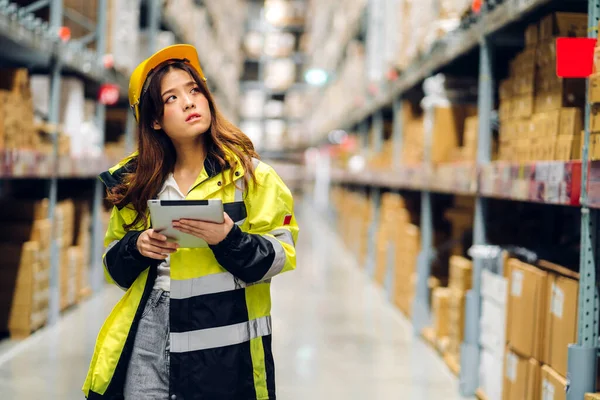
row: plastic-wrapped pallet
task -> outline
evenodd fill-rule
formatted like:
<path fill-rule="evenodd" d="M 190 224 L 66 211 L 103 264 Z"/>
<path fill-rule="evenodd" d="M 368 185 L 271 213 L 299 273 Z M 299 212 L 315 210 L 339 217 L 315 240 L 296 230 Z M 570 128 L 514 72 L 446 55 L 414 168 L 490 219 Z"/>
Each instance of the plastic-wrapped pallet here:
<path fill-rule="evenodd" d="M 489 400 L 502 400 L 506 338 L 505 332 L 506 324 L 508 280 L 485 269 L 482 272 L 481 284 L 482 302 L 480 325 L 480 344 L 482 348 L 482 361 L 480 368 L 481 387 Z"/>

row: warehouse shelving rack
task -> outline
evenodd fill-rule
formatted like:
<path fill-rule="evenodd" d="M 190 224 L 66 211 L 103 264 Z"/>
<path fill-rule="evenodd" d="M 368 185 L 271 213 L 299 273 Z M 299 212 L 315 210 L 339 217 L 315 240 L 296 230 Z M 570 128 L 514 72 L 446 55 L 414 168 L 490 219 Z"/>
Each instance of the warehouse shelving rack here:
<path fill-rule="evenodd" d="M 68 16 L 61 0 L 42 0 L 21 8 L 7 1 L 0 2 L 0 36 L 4 45 L 11 46 L 11 62 L 20 65 L 40 67 L 49 71 L 51 78 L 48 123 L 55 130 L 59 120 L 61 76 L 63 71 L 73 72 L 97 84 L 112 82 L 122 87 L 126 77 L 105 69 L 103 57 L 106 47 L 106 0 L 98 0 L 98 20 L 95 26 L 79 22 L 92 31 L 81 39 L 62 42 L 58 33 L 62 25 L 63 16 Z M 29 178 L 48 180 L 49 217 L 53 222 L 57 203 L 59 178 L 95 178 L 98 172 L 88 168 L 84 173 L 75 173 L 76 165 L 69 171 L 61 171 L 58 164 L 65 164 L 58 158 L 58 136 L 54 131 L 53 138 L 53 153 L 40 168 L 35 168 L 40 159 L 34 155 L 5 152 L 5 157 L 11 156 L 13 162 L 21 156 L 23 164 L 31 164 L 27 171 L 23 171 L 19 168 L 3 171 L 2 179 Z M 50 281 L 50 291 L 48 325 L 58 322 L 60 311 L 59 266 L 58 243 L 53 239 L 51 246 Z M 101 250 L 97 244 L 102 191 L 99 182 L 96 184 L 93 214 L 94 220 L 92 261 L 99 257 Z M 96 107 L 96 122 L 101 132 L 104 132 L 105 106 L 97 102 Z M 92 262 L 91 280 L 92 288 L 97 290 L 101 284 L 102 272 L 98 273 L 98 267 Z M 49 23 L 35 17 L 33 12 L 49 6 Z M 86 160 L 92 165 L 104 168 L 102 160 Z M 95 40 L 97 50 L 91 51 L 84 47 Z"/>
<path fill-rule="evenodd" d="M 352 173 L 334 170 L 331 177 L 332 183 L 347 183 L 369 187 L 374 218 L 369 231 L 369 249 L 365 266 L 370 275 L 374 271 L 374 233 L 378 228 L 381 188 L 396 190 L 406 189 L 421 191 L 421 252 L 418 257 L 418 275 L 412 316 L 415 335 L 430 323 L 429 289 L 427 282 L 435 252 L 433 245 L 432 192 L 475 195 L 473 245 L 486 245 L 486 219 L 488 198 L 495 197 L 518 201 L 525 201 L 581 207 L 581 245 L 577 343 L 569 346 L 567 400 L 582 400 L 585 393 L 596 392 L 596 378 L 598 354 L 599 320 L 598 272 L 600 245 L 598 230 L 600 226 L 598 203 L 588 197 L 588 175 L 598 166 L 588 163 L 590 106 L 586 101 L 585 118 L 585 131 L 582 161 L 530 163 L 550 176 L 544 184 L 559 184 L 551 180 L 562 179 L 565 171 L 581 171 L 573 179 L 580 177 L 577 182 L 569 182 L 569 190 L 576 194 L 569 197 L 535 196 L 514 184 L 512 190 L 505 191 L 514 178 L 514 170 L 524 171 L 527 167 L 491 161 L 492 128 L 491 123 L 494 100 L 494 35 L 502 28 L 524 18 L 527 14 L 548 4 L 549 0 L 507 0 L 488 10 L 486 2 L 472 25 L 449 34 L 435 44 L 430 53 L 418 59 L 394 81 L 381 87 L 366 101 L 366 105 L 341 121 L 330 121 L 319 129 L 319 138 L 336 129 L 356 129 L 365 148 L 371 139 L 371 149 L 380 150 L 383 133 L 382 117 L 383 109 L 391 106 L 393 110 L 393 168 L 387 171 Z M 441 188 L 434 183 L 436 175 L 425 154 L 425 165 L 418 168 L 401 165 L 402 133 L 402 97 L 409 90 L 447 64 L 479 47 L 478 105 L 479 127 L 477 158 L 474 170 L 466 174 L 460 165 L 448 165 L 458 177 L 455 185 Z M 467 295 L 465 310 L 465 333 L 461 351 L 460 393 L 472 397 L 477 393 L 480 355 L 479 340 L 479 320 L 481 304 L 481 285 L 482 261 L 475 258 L 472 289 Z M 600 17 L 600 0 L 588 0 L 589 36 L 595 38 Z M 425 131 L 425 150 L 431 145 L 431 132 Z M 562 171 L 563 175 L 553 176 L 552 171 Z M 575 0 L 561 0 L 572 4 Z M 370 127 L 373 137 L 368 138 Z M 388 261 L 388 271 L 393 265 Z M 484 180 L 493 180 L 493 185 Z"/>
<path fill-rule="evenodd" d="M 106 44 L 107 0 L 98 0 L 97 22 L 94 26 L 85 20 L 76 19 L 77 23 L 89 29 L 91 33 L 78 40 L 61 41 L 59 34 L 63 19 L 76 16 L 64 9 L 62 0 L 40 0 L 22 8 L 6 0 L 0 0 L 0 44 L 11 51 L 4 50 L 2 59 L 7 59 L 11 66 L 23 66 L 48 71 L 51 77 L 48 123 L 50 130 L 56 130 L 59 122 L 61 75 L 65 72 L 73 73 L 85 79 L 88 84 L 99 85 L 105 83 L 117 84 L 122 99 L 127 97 L 128 77 L 118 72 L 105 67 L 104 56 Z M 0 180 L 34 179 L 47 181 L 49 204 L 49 219 L 54 219 L 58 196 L 58 180 L 75 178 L 95 181 L 93 208 L 90 283 L 94 293 L 102 290 L 104 279 L 102 263 L 103 237 L 101 218 L 104 194 L 104 189 L 100 181 L 96 179 L 97 175 L 110 166 L 105 158 L 80 160 L 58 156 L 58 136 L 53 131 L 53 153 L 46 156 L 30 151 L 0 150 L 3 159 L 0 174 Z M 60 318 L 60 276 L 58 244 L 54 239 L 51 246 L 50 281 L 50 295 L 48 325 L 54 325 Z M 147 16 L 149 35 L 147 54 L 151 55 L 155 50 L 157 33 L 161 25 L 177 31 L 175 23 L 161 14 L 161 0 L 147 0 Z M 129 111 L 125 131 L 126 151 L 129 155 L 134 149 L 135 118 Z M 95 118 L 104 143 L 105 119 L 105 106 L 97 102 Z M 49 21 L 45 22 L 34 16 L 33 12 L 49 7 Z M 95 41 L 95 51 L 90 50 L 85 47 Z M 187 41 L 179 34 L 178 41 Z"/>

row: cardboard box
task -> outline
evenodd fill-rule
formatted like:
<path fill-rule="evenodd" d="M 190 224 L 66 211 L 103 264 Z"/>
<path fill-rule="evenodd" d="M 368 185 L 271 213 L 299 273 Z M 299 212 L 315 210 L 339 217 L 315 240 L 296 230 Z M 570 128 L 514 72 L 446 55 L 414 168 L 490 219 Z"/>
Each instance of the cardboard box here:
<path fill-rule="evenodd" d="M 449 334 L 451 341 L 450 351 L 451 351 L 455 354 L 460 354 L 460 349 L 464 336 L 465 314 L 465 305 L 466 295 L 464 291 L 452 290 L 450 295 L 449 322 Z"/>
<path fill-rule="evenodd" d="M 538 43 L 539 37 L 539 27 L 537 23 L 533 23 L 528 26 L 525 31 L 525 46 L 528 47 L 533 47 Z"/>
<path fill-rule="evenodd" d="M 588 156 L 591 161 L 593 161 L 600 160 L 600 133 L 592 133 L 591 135 L 590 133 L 589 150 Z M 582 143 L 583 145 L 583 140 Z"/>
<path fill-rule="evenodd" d="M 558 12 L 549 15 L 543 18 L 540 23 L 540 40 L 546 40 L 555 37 L 587 37 L 588 25 L 587 13 L 580 13 Z"/>
<path fill-rule="evenodd" d="M 600 393 L 588 393 L 584 395 L 584 400 L 600 400 Z"/>
<path fill-rule="evenodd" d="M 451 256 L 449 261 L 450 267 L 449 287 L 456 290 L 464 292 L 470 290 L 472 283 L 472 262 L 464 257 L 458 256 Z"/>
<path fill-rule="evenodd" d="M 591 106 L 590 121 L 590 132 L 599 133 L 600 133 L 600 104 L 594 104 Z"/>
<path fill-rule="evenodd" d="M 443 338 L 449 336 L 449 314 L 451 289 L 438 287 L 433 290 L 432 295 L 432 309 L 433 329 L 436 338 Z"/>
<path fill-rule="evenodd" d="M 600 73 L 592 74 L 589 78 L 589 90 L 588 99 L 590 103 L 600 103 Z"/>
<path fill-rule="evenodd" d="M 594 74 L 600 72 L 600 47 L 596 47 L 594 51 L 594 61 L 593 72 Z"/>
<path fill-rule="evenodd" d="M 564 161 L 577 160 L 581 159 L 581 137 L 582 139 L 581 133 L 577 135 L 569 136 L 565 135 L 558 137 L 556 146 L 555 159 L 559 161 Z"/>
<path fill-rule="evenodd" d="M 548 281 L 548 294 L 549 300 L 547 304 L 547 320 L 545 332 L 544 355 L 542 361 L 550 366 L 561 375 L 567 376 L 567 364 L 568 346 L 577 342 L 577 322 L 578 292 L 579 286 L 578 281 L 570 278 L 550 274 Z"/>
<path fill-rule="evenodd" d="M 540 381 L 541 367 L 539 362 L 532 358 L 522 357 L 508 348 L 506 352 L 503 397 L 504 400 L 536 400 L 540 398 Z"/>
<path fill-rule="evenodd" d="M 543 354 L 543 341 L 546 318 L 547 285 L 548 273 L 530 265 L 514 260 L 511 267 L 508 316 L 510 327 L 507 339 L 512 349 L 527 357 L 541 359 Z"/>
<path fill-rule="evenodd" d="M 556 64 L 556 40 L 554 38 L 538 43 L 536 53 L 536 65 L 543 69 L 549 69 L 551 66 Z M 536 85 L 536 89 L 539 90 L 539 89 Z M 536 83 L 537 86 L 537 80 Z"/>
<path fill-rule="evenodd" d="M 583 129 L 583 114 L 582 109 L 578 108 L 562 108 L 560 111 L 560 122 L 559 135 L 566 135 L 570 136 L 579 134 Z"/>
<path fill-rule="evenodd" d="M 451 107 L 437 107 L 432 111 L 433 123 L 431 158 L 433 163 L 439 163 L 449 161 L 452 151 L 460 145 L 461 139 L 464 129 L 465 119 L 470 116 L 476 115 L 476 106 L 453 106 Z"/>
<path fill-rule="evenodd" d="M 514 105 L 513 113 L 513 117 L 527 118 L 532 116 L 534 111 L 534 96 L 531 94 L 521 95 L 517 96 L 513 99 Z"/>
<path fill-rule="evenodd" d="M 547 365 L 544 365 L 541 370 L 541 389 L 542 399 L 547 400 L 566 400 L 566 386 L 567 382 L 565 378 L 559 374 L 557 372 Z"/>

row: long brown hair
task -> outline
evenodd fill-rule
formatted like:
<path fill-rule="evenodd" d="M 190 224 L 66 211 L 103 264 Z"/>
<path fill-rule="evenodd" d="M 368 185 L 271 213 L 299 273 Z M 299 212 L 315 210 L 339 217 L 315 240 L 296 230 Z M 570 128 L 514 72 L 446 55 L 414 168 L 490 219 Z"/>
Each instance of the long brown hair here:
<path fill-rule="evenodd" d="M 148 88 L 140 100 L 140 114 L 138 124 L 139 154 L 132 162 L 132 172 L 125 175 L 123 181 L 108 193 L 108 200 L 114 205 L 121 208 L 131 204 L 137 213 L 136 220 L 124 227 L 127 231 L 144 220 L 147 213 L 147 201 L 158 194 L 169 173 L 173 172 L 176 160 L 176 152 L 173 143 L 163 130 L 155 130 L 152 125 L 156 121 L 162 121 L 164 113 L 164 104 L 161 97 L 161 83 L 164 76 L 173 69 L 180 69 L 190 74 L 208 101 L 211 113 L 211 124 L 209 129 L 204 135 L 207 156 L 218 162 L 222 170 L 230 168 L 230 178 L 233 182 L 233 175 L 238 162 L 231 154 L 239 160 L 247 173 L 243 177 L 247 188 L 251 178 L 256 183 L 252 158 L 258 158 L 252 142 L 242 131 L 230 122 L 218 111 L 213 98 L 205 82 L 191 65 L 181 62 L 175 62 L 162 67 L 152 74 Z"/>

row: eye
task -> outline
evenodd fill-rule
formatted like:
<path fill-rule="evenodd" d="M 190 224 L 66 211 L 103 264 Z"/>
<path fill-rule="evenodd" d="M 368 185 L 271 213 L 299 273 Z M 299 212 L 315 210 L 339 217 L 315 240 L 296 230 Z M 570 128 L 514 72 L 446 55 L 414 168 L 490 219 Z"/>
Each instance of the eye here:
<path fill-rule="evenodd" d="M 192 88 L 191 92 L 194 93 L 199 93 L 201 92 L 199 88 L 200 87 L 196 87 Z"/>
<path fill-rule="evenodd" d="M 166 97 L 165 104 L 171 103 L 177 98 L 173 95 L 172 95 L 167 98 Z"/>

